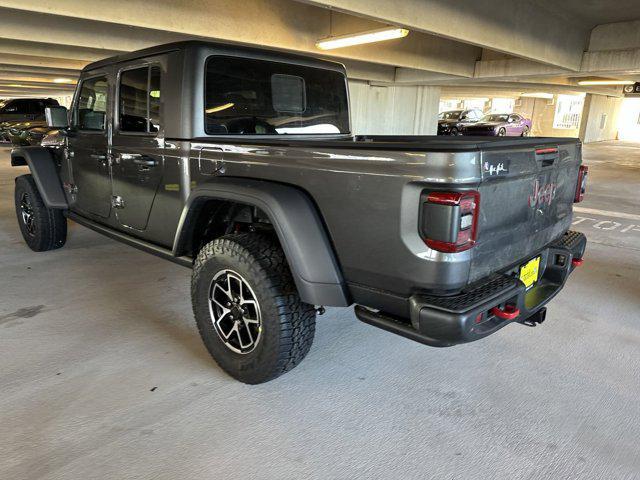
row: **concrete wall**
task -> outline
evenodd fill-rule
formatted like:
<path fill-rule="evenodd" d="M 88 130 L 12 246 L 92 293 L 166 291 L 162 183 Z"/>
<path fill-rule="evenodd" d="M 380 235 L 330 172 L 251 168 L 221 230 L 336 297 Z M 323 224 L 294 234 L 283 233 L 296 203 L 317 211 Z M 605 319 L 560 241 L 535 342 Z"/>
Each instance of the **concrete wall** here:
<path fill-rule="evenodd" d="M 437 130 L 437 119 L 440 95 L 440 88 L 427 86 L 381 86 L 371 85 L 367 82 L 350 80 L 349 85 L 350 93 L 352 126 L 354 134 L 362 134 L 435 135 Z"/>
<path fill-rule="evenodd" d="M 622 98 L 588 94 L 585 99 L 585 103 L 582 118 L 579 135 L 584 143 L 612 140 L 616 139 L 617 133 L 618 118 L 622 102 Z M 606 119 L 602 118 L 606 114 Z"/>
<path fill-rule="evenodd" d="M 555 101 L 551 106 L 550 99 L 522 97 L 519 100 L 520 105 L 514 107 L 514 112 L 532 120 L 532 127 L 531 136 L 538 136 L 561 137 L 579 137 L 579 129 L 559 129 L 553 128 L 556 105 Z"/>

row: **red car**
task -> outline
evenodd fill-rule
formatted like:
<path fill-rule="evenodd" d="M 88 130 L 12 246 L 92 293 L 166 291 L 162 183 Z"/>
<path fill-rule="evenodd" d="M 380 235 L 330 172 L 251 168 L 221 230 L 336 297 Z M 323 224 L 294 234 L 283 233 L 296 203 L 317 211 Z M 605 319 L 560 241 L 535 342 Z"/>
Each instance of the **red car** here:
<path fill-rule="evenodd" d="M 523 117 L 521 115 L 512 113 L 513 114 L 487 114 L 479 121 L 473 124 L 465 125 L 460 128 L 460 134 L 465 135 L 492 136 L 526 136 L 530 133 L 532 124 L 531 120 Z"/>

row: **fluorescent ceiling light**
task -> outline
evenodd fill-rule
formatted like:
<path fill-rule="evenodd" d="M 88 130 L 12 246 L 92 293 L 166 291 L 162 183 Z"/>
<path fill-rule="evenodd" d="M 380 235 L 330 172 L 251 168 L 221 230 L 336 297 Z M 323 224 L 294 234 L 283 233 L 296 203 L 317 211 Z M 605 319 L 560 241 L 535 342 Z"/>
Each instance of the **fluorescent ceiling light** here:
<path fill-rule="evenodd" d="M 629 80 L 584 80 L 582 81 L 578 81 L 578 85 L 588 86 L 589 85 L 613 85 L 611 86 L 620 85 L 632 85 L 636 82 Z"/>
<path fill-rule="evenodd" d="M 539 98 L 551 99 L 555 96 L 553 94 L 542 92 L 532 92 L 530 93 L 524 93 L 520 96 L 522 97 Z"/>
<path fill-rule="evenodd" d="M 393 27 L 389 27 L 381 29 L 339 36 L 325 38 L 318 41 L 316 45 L 319 49 L 326 50 L 346 47 L 363 44 L 401 38 L 406 37 L 410 31 L 406 29 Z"/>
<path fill-rule="evenodd" d="M 235 104 L 230 102 L 225 104 L 210 108 L 209 108 L 204 111 L 208 114 L 215 113 L 220 111 L 225 110 L 234 106 L 234 105 Z"/>
<path fill-rule="evenodd" d="M 54 81 L 52 82 L 60 84 L 69 83 L 73 83 L 73 80 L 68 78 L 56 78 L 52 80 Z"/>

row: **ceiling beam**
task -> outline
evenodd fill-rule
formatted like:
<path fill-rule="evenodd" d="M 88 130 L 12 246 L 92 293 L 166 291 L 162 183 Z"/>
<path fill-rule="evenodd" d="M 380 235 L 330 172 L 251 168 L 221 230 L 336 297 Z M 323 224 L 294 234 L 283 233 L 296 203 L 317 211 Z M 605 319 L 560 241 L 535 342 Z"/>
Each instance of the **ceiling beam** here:
<path fill-rule="evenodd" d="M 362 28 L 381 27 L 381 23 L 349 15 L 332 14 L 329 10 L 288 0 L 244 0 L 240 2 L 232 0 L 182 0 L 177 8 L 176 2 L 166 1 L 156 2 L 151 9 L 147 0 L 110 0 L 107 8 L 96 8 L 95 3 L 82 0 L 34 0 L 4 1 L 0 13 L 0 38 L 124 51 L 129 51 L 187 38 L 203 38 L 263 46 L 315 55 L 324 55 L 336 59 L 346 59 L 379 64 L 424 69 L 465 76 L 472 76 L 475 62 L 480 56 L 480 48 L 438 37 L 415 32 L 404 39 L 369 45 L 333 50 L 329 52 L 319 50 L 315 45 L 316 40 L 336 32 L 331 27 L 352 32 Z"/>
<path fill-rule="evenodd" d="M 6 80 L 0 79 L 0 88 L 18 88 L 49 89 L 56 89 L 73 91 L 75 88 L 75 83 L 59 83 L 49 82 L 27 81 L 23 81 L 16 83 L 12 80 Z"/>
<path fill-rule="evenodd" d="M 80 70 L 89 62 L 78 60 L 72 60 L 50 56 L 35 56 L 15 54 L 1 54 L 0 59 L 4 62 L 14 65 L 42 67 L 57 69 L 61 68 L 65 69 Z"/>
<path fill-rule="evenodd" d="M 446 83 L 439 82 L 421 83 L 427 85 L 431 85 L 443 87 L 459 87 L 463 88 L 476 89 L 480 92 L 484 89 L 530 92 L 567 93 L 567 94 L 586 93 L 616 97 L 622 97 L 623 95 L 621 88 L 602 86 L 588 86 L 568 85 L 544 83 L 528 82 L 511 82 L 507 81 L 499 82 L 480 82 L 476 80 L 468 81 L 459 81 L 450 81 Z"/>
<path fill-rule="evenodd" d="M 49 43 L 0 38 L 0 54 L 18 54 L 22 55 L 46 57 L 51 56 L 59 58 L 89 62 L 98 60 L 121 53 L 121 51 L 94 48 L 63 45 L 55 43 L 55 38 L 51 38 Z"/>
<path fill-rule="evenodd" d="M 471 44 L 571 70 L 579 70 L 582 54 L 588 40 L 589 28 L 560 10 L 550 10 L 530 0 L 409 0 L 298 0 L 305 3 L 330 8 L 339 11 L 408 28 L 412 30 L 433 34 Z"/>
<path fill-rule="evenodd" d="M 77 77 L 81 71 L 77 69 L 58 68 L 22 65 L 0 63 L 0 73 L 27 75 L 48 75 L 58 77 Z"/>

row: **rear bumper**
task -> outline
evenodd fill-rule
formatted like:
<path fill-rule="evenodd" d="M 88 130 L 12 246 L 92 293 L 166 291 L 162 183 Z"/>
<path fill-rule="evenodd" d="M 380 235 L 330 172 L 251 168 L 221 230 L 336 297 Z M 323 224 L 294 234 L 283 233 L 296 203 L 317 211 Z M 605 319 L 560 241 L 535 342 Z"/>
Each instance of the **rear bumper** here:
<path fill-rule="evenodd" d="M 581 262 L 586 246 L 586 238 L 582 233 L 569 231 L 537 253 L 541 258 L 538 282 L 528 290 L 517 277 L 518 265 L 508 271 L 492 275 L 473 285 L 459 294 L 452 296 L 413 295 L 410 300 L 410 319 L 403 319 L 357 306 L 355 310 L 356 315 L 361 321 L 428 345 L 444 347 L 479 340 L 514 322 L 523 323 L 537 315 L 552 298 L 561 290 L 570 274 Z M 501 311 L 519 311 L 515 318 L 503 319 Z"/>

